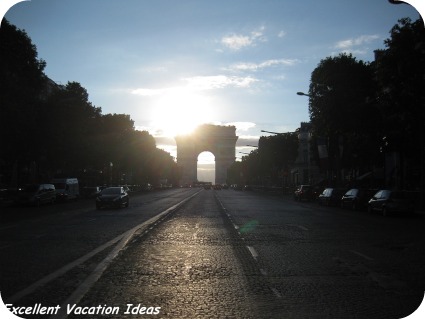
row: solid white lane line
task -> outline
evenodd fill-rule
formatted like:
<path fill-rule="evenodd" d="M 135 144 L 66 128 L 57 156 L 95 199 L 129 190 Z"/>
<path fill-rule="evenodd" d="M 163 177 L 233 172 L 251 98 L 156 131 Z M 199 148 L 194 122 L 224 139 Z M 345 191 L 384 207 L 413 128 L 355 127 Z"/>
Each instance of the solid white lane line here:
<path fill-rule="evenodd" d="M 67 300 L 62 303 L 61 309 L 66 309 L 67 304 L 77 304 L 84 296 L 89 290 L 92 286 L 101 276 L 108 266 L 119 253 L 127 244 L 130 240 L 136 231 L 140 229 L 145 224 L 149 225 L 153 224 L 159 220 L 160 218 L 176 209 L 184 203 L 199 194 L 200 190 L 198 192 L 191 196 L 174 205 L 161 213 L 153 217 L 147 221 L 142 224 L 137 226 L 126 232 L 124 236 L 121 240 L 113 250 L 96 268 L 79 286 L 71 295 Z M 60 319 L 67 318 L 67 313 L 64 311 L 57 315 L 51 318 Z"/>
<path fill-rule="evenodd" d="M 66 265 L 59 269 L 35 282 L 26 288 L 18 292 L 9 298 L 8 297 L 8 302 L 13 303 L 17 301 L 23 297 L 31 293 L 53 280 L 61 276 L 66 273 L 73 268 L 83 263 L 105 249 L 115 244 L 124 238 L 124 239 L 128 238 L 123 242 L 126 244 L 133 234 L 140 229 L 144 228 L 145 229 L 149 226 L 157 221 L 162 217 L 175 209 L 199 193 L 199 191 L 193 195 L 185 199 L 169 208 L 145 222 L 136 226 L 95 249 L 87 254 Z M 114 253 L 114 249 L 105 259 L 105 260 Z"/>
<path fill-rule="evenodd" d="M 355 254 L 368 260 L 373 261 L 374 259 L 368 256 L 356 251 L 352 250 L 349 251 Z"/>
<path fill-rule="evenodd" d="M 291 224 L 287 224 L 287 225 L 292 227 L 296 227 L 302 230 L 307 231 L 308 231 L 308 228 L 305 227 L 301 225 Z"/>
<path fill-rule="evenodd" d="M 8 299 L 9 302 L 13 303 L 25 296 L 33 292 L 37 289 L 60 276 L 64 274 L 73 268 L 83 263 L 98 253 L 109 247 L 119 241 L 124 235 L 121 235 L 98 247 L 89 253 L 81 257 L 70 263 L 50 274 L 37 281 L 26 288 L 18 292 L 9 298 Z"/>
<path fill-rule="evenodd" d="M 301 229 L 301 230 L 308 231 L 308 228 L 305 227 L 301 225 L 297 225 L 297 227 Z"/>

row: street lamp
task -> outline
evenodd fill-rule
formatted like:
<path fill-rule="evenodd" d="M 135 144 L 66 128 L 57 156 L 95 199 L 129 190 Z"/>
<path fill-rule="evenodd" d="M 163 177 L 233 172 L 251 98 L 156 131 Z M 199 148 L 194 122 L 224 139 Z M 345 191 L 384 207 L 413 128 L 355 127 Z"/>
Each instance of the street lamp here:
<path fill-rule="evenodd" d="M 311 180 L 311 176 L 310 157 L 310 140 L 308 137 L 307 142 L 307 146 L 308 144 L 307 151 L 307 177 L 309 184 Z M 310 98 L 311 98 L 311 95 L 300 91 L 296 93 L 296 94 L 300 96 L 306 96 Z M 311 137 L 311 134 L 309 129 L 308 135 Z M 328 89 L 329 91 L 329 86 Z M 300 133 L 302 133 L 301 131 Z M 301 136 L 300 134 L 299 136 Z"/>
<path fill-rule="evenodd" d="M 300 96 L 305 96 L 310 97 L 310 95 L 303 92 L 297 92 L 296 94 Z"/>
<path fill-rule="evenodd" d="M 284 134 L 286 133 L 271 132 L 273 131 L 271 131 L 261 130 L 261 132 L 273 134 L 277 135 Z"/>

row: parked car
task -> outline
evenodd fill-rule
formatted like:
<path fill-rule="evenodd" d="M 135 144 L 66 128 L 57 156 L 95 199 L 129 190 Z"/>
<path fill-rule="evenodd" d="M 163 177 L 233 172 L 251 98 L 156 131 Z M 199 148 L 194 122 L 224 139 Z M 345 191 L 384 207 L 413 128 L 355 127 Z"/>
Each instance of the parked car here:
<path fill-rule="evenodd" d="M 123 207 L 129 207 L 129 195 L 123 187 L 110 187 L 103 189 L 100 193 L 96 198 L 96 209 L 100 209 L 104 207 L 114 207 L 118 208 Z"/>
<path fill-rule="evenodd" d="M 29 205 L 34 205 L 39 206 L 45 203 L 49 203 L 53 204 L 56 199 L 56 190 L 54 184 L 30 184 L 32 185 L 27 185 L 24 189 L 20 191 L 18 196 L 20 204 Z"/>
<path fill-rule="evenodd" d="M 362 210 L 367 208 L 368 201 L 372 198 L 373 194 L 377 191 L 371 190 L 355 188 L 353 188 L 349 190 L 342 196 L 341 201 L 341 207 L 344 208 L 349 208 L 353 210 Z"/>
<path fill-rule="evenodd" d="M 344 192 L 345 194 L 344 189 L 334 188 L 327 188 L 318 196 L 318 201 L 320 205 L 331 206 L 336 206 L 340 205 L 340 201 Z"/>
<path fill-rule="evenodd" d="M 310 201 L 314 199 L 314 195 L 313 188 L 311 185 L 301 185 L 295 190 L 294 195 L 294 200 L 298 201 L 302 201 L 305 200 Z"/>
<path fill-rule="evenodd" d="M 382 215 L 386 216 L 390 213 L 394 212 L 413 213 L 414 211 L 414 206 L 415 202 L 413 198 L 408 193 L 403 191 L 384 190 L 379 190 L 368 202 L 368 212 L 378 211 L 382 213 Z"/>
<path fill-rule="evenodd" d="M 232 184 L 232 188 L 233 190 L 242 191 L 243 189 L 243 185 L 239 184 L 234 184 L 233 186 Z"/>
<path fill-rule="evenodd" d="M 142 186 L 142 191 L 151 191 L 153 190 L 153 186 L 149 183 L 147 183 Z"/>

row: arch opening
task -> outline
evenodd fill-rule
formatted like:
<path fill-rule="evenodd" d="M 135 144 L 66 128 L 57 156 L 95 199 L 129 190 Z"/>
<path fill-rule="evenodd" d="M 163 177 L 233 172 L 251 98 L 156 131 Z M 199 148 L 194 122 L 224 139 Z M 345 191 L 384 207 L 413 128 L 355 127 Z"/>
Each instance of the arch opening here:
<path fill-rule="evenodd" d="M 235 162 L 235 150 L 236 142 L 238 138 L 235 133 L 237 127 L 233 126 L 223 126 L 208 124 L 200 125 L 193 133 L 186 135 L 179 135 L 175 137 L 177 148 L 177 164 L 179 168 L 180 180 L 179 185 L 190 185 L 194 183 L 198 180 L 198 174 L 197 170 L 198 164 L 198 156 L 205 151 L 211 152 L 215 158 L 215 165 L 214 184 L 224 184 L 227 180 L 227 170 Z M 203 179 L 204 177 L 199 176 L 199 179 Z M 203 154 L 200 161 L 203 161 Z"/>
<path fill-rule="evenodd" d="M 215 157 L 213 153 L 208 151 L 204 151 L 199 154 L 197 160 L 197 181 L 200 182 L 210 182 L 215 185 Z"/>

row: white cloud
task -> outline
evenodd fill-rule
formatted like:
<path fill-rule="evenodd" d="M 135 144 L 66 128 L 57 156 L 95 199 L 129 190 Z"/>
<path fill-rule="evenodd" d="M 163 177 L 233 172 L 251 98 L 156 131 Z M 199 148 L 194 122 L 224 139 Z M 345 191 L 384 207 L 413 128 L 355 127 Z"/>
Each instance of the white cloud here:
<path fill-rule="evenodd" d="M 336 43 L 335 47 L 336 49 L 349 50 L 354 47 L 358 47 L 359 46 L 364 45 L 378 39 L 380 39 L 380 35 L 361 35 L 360 37 L 343 40 Z"/>
<path fill-rule="evenodd" d="M 277 36 L 280 38 L 283 38 L 286 34 L 286 32 L 282 30 L 282 31 L 279 32 Z"/>
<path fill-rule="evenodd" d="M 267 60 L 260 63 L 241 63 L 235 64 L 229 67 L 228 70 L 235 71 L 258 71 L 258 70 L 270 67 L 282 65 L 289 66 L 295 65 L 298 61 L 297 59 L 269 59 L 271 60 Z"/>
<path fill-rule="evenodd" d="M 143 96 L 153 96 L 161 94 L 164 91 L 160 89 L 159 89 L 137 88 L 139 89 L 137 89 L 131 90 L 131 94 Z"/>
<path fill-rule="evenodd" d="M 255 123 L 251 122 L 230 122 L 232 123 L 227 123 L 224 125 L 228 125 L 235 126 L 237 131 L 248 131 L 250 129 L 255 127 L 256 125 Z"/>
<path fill-rule="evenodd" d="M 187 83 L 182 86 L 171 87 L 159 89 L 142 88 L 134 89 L 130 90 L 131 94 L 149 97 L 159 95 L 175 92 L 190 91 L 190 92 L 203 91 L 217 89 L 222 89 L 228 87 L 245 88 L 249 88 L 251 85 L 259 80 L 255 78 L 250 76 L 244 77 L 233 76 L 219 75 L 214 76 L 197 76 L 180 79 Z"/>
<path fill-rule="evenodd" d="M 219 89 L 227 87 L 238 87 L 245 88 L 250 86 L 250 85 L 258 80 L 250 76 L 246 77 L 242 77 L 221 75 L 215 76 L 197 76 L 183 79 L 187 82 L 188 87 L 195 90 L 204 90 Z"/>
<path fill-rule="evenodd" d="M 263 26 L 256 30 L 253 31 L 248 35 L 233 34 L 225 36 L 221 39 L 221 43 L 226 47 L 234 51 L 237 51 L 243 48 L 251 46 L 255 46 L 258 41 L 263 42 L 267 41 L 264 35 L 265 26 Z"/>
<path fill-rule="evenodd" d="M 231 49 L 236 51 L 239 50 L 244 47 L 249 46 L 252 44 L 252 40 L 249 36 L 235 35 L 230 35 L 232 36 L 223 37 L 221 41 L 222 44 Z"/>

